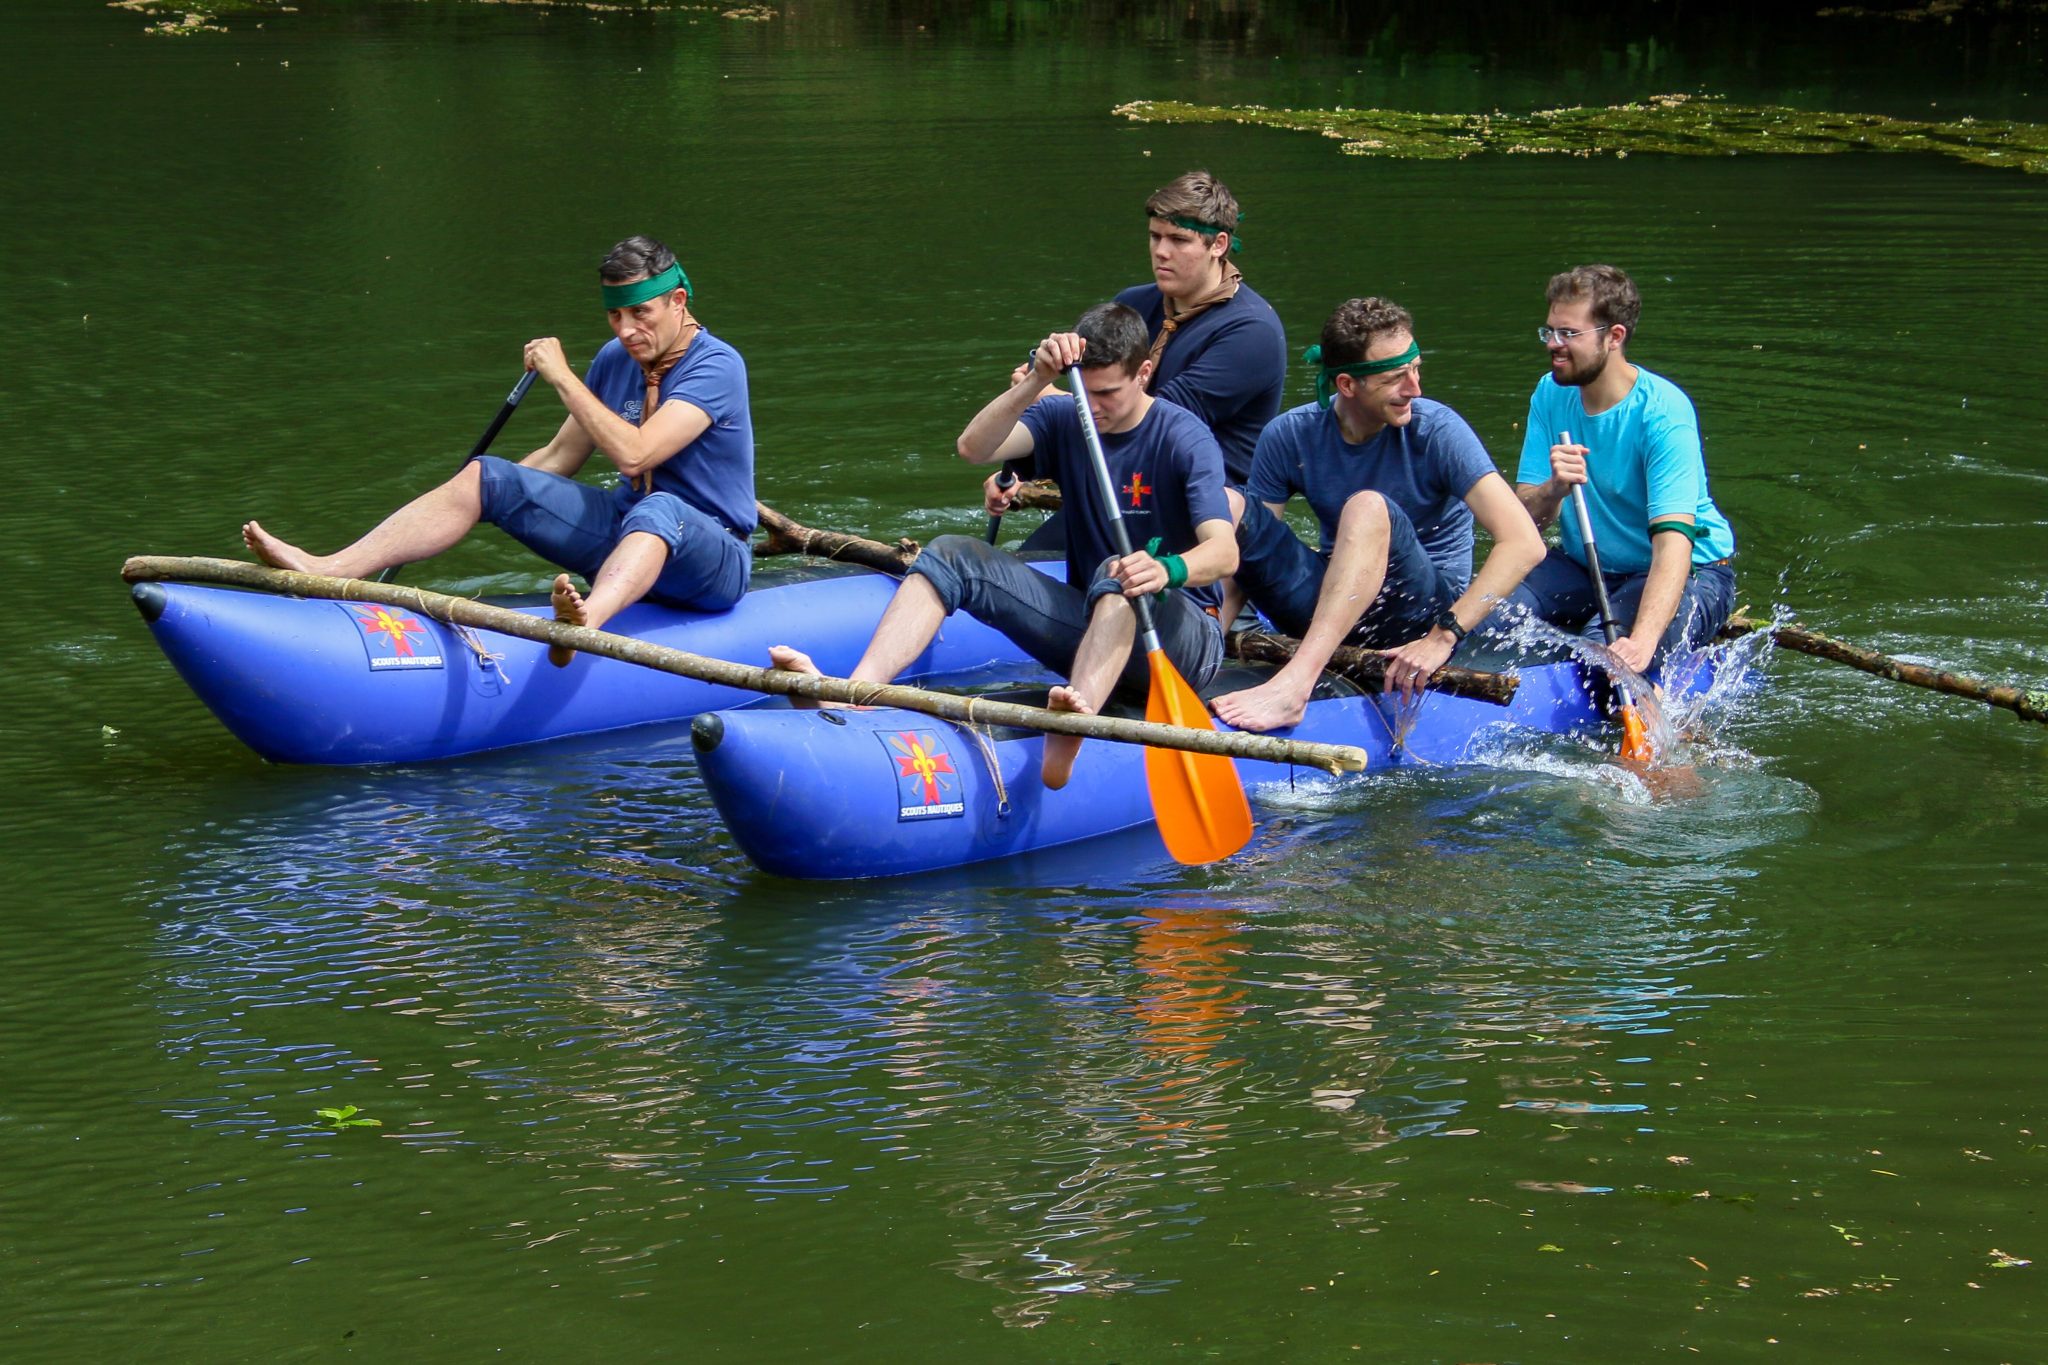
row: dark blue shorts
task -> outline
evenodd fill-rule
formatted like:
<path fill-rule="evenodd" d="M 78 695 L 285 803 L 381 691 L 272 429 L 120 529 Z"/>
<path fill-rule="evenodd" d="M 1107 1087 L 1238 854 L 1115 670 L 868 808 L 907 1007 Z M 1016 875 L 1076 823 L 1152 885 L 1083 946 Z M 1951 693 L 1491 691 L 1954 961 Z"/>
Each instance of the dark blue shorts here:
<path fill-rule="evenodd" d="M 1015 555 L 971 536 L 945 535 L 926 546 L 907 572 L 924 577 L 937 593 L 948 614 L 958 609 L 997 629 L 1035 659 L 1063 677 L 1070 677 L 1078 647 L 1096 599 L 1121 592 L 1121 585 L 1103 574 L 1085 591 L 1042 574 Z M 1222 663 L 1222 627 L 1185 592 L 1172 590 L 1152 603 L 1155 625 L 1168 658 L 1193 687 L 1201 687 L 1215 675 Z M 1148 690 L 1149 664 L 1141 646 L 1136 645 L 1115 690 L 1127 696 L 1143 697 Z"/>
<path fill-rule="evenodd" d="M 532 551 L 562 568 L 591 580 L 624 537 L 636 531 L 654 534 L 668 546 L 669 561 L 646 596 L 668 605 L 704 610 L 723 610 L 735 604 L 746 591 L 751 570 L 751 550 L 744 538 L 676 495 L 664 492 L 638 494 L 627 484 L 608 490 L 489 456 L 479 457 L 483 516 Z"/>
<path fill-rule="evenodd" d="M 1236 531 L 1241 561 L 1235 578 L 1251 602 L 1283 632 L 1300 638 L 1309 627 L 1329 564 L 1328 557 L 1304 543 L 1287 524 L 1264 504 L 1246 497 L 1244 515 Z M 1347 638 L 1350 644 L 1376 648 L 1399 646 L 1426 634 L 1435 617 L 1452 603 L 1464 589 L 1447 581 L 1421 545 L 1406 513 L 1390 499 L 1387 503 L 1390 536 L 1386 576 L 1379 593 Z"/>
<path fill-rule="evenodd" d="M 1504 635 L 1527 615 L 1598 642 L 1605 642 L 1589 571 L 1555 547 L 1481 627 L 1491 635 Z M 1731 567 L 1725 562 L 1694 567 L 1655 657 L 1657 662 L 1679 645 L 1696 648 L 1711 641 L 1725 627 L 1735 602 L 1735 582 Z M 1647 572 L 1625 573 L 1606 572 L 1602 575 L 1621 636 L 1628 634 L 1647 581 Z"/>

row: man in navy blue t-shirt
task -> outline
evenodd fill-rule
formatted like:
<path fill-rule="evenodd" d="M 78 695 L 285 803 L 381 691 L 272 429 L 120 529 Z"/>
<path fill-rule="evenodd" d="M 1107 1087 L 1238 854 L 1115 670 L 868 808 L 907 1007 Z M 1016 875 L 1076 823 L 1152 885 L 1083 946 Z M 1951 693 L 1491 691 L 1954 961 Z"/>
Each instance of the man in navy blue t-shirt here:
<path fill-rule="evenodd" d="M 1129 598 L 1163 593 L 1153 613 L 1163 648 L 1181 674 L 1198 687 L 1216 674 L 1223 652 L 1216 586 L 1237 564 L 1220 453 L 1207 428 L 1187 410 L 1147 394 L 1149 336 L 1135 311 L 1114 302 L 1089 309 L 1071 333 L 1055 333 L 1039 343 L 1030 369 L 973 417 L 956 444 L 960 457 L 976 465 L 1027 460 L 1031 476 L 1057 478 L 1066 494 L 1067 576 L 1062 583 L 1034 570 L 1016 555 L 969 536 L 939 536 L 914 560 L 851 678 L 886 684 L 928 647 L 946 617 L 959 608 L 1001 631 L 1037 660 L 1070 680 L 1049 693 L 1049 708 L 1092 715 L 1118 688 L 1144 696 L 1149 662 L 1134 651 L 1135 617 Z M 1119 556 L 1109 515 L 1071 396 L 1047 389 L 1076 363 L 1102 443 L 1105 461 L 1134 553 Z M 1076 736 L 1046 736 L 1042 772 L 1048 788 L 1064 786 L 1080 743 Z M 816 671 L 809 659 L 793 648 L 772 648 L 774 666 L 792 671 Z"/>
<path fill-rule="evenodd" d="M 398 510 L 362 538 L 330 556 L 311 555 L 249 521 L 242 537 L 258 558 L 274 567 L 361 578 L 448 550 L 481 520 L 493 523 L 551 562 L 587 577 L 592 587 L 586 599 L 565 572 L 554 580 L 553 599 L 558 619 L 595 628 L 641 597 L 702 610 L 726 610 L 744 595 L 752 566 L 748 538 L 756 525 L 753 440 L 745 365 L 734 348 L 705 331 L 689 311 L 690 283 L 671 250 L 653 238 L 636 235 L 614 246 L 599 271 L 613 337 L 579 379 L 556 337 L 536 338 L 524 347 L 525 366 L 556 389 L 569 413 L 552 440 L 516 463 L 486 456 L 467 462 L 454 478 Z M 602 452 L 619 475 L 616 488 L 602 489 L 575 480 L 593 452 Z M 572 653 L 555 647 L 550 660 L 565 665 Z"/>
<path fill-rule="evenodd" d="M 1263 731 L 1297 724 L 1325 664 L 1341 643 L 1390 647 L 1385 687 L 1413 696 L 1463 639 L 1544 555 L 1542 536 L 1468 424 L 1449 407 L 1421 397 L 1419 352 L 1408 311 L 1383 298 L 1350 299 L 1333 313 L 1306 359 L 1318 366 L 1318 400 L 1281 414 L 1263 432 L 1244 492 L 1229 490 L 1241 559 L 1234 586 L 1282 629 L 1301 638 L 1295 657 L 1265 684 L 1216 698 L 1216 714 L 1236 728 Z M 1278 515 L 1295 493 L 1304 496 L 1319 521 L 1320 551 L 1305 547 Z M 1474 517 L 1495 541 L 1477 577 L 1472 572 Z"/>
<path fill-rule="evenodd" d="M 1259 433 L 1280 409 L 1287 362 L 1285 331 L 1273 307 L 1247 284 L 1231 257 L 1239 251 L 1240 206 L 1229 189 L 1205 170 L 1186 172 L 1150 196 L 1145 206 L 1154 283 L 1126 288 L 1115 299 L 1137 311 L 1150 334 L 1148 393 L 1188 409 L 1207 426 L 1219 445 L 1228 479 L 1239 483 L 1247 476 Z M 1029 537 L 1023 547 L 1026 551 L 1059 549 L 1063 517 L 1055 515 Z M 983 490 L 991 513 L 1002 513 L 1010 503 L 991 480 Z M 1072 498 L 1072 488 L 1062 484 L 1063 497 Z M 1013 382 L 1024 377 L 1022 367 L 1012 375 Z"/>

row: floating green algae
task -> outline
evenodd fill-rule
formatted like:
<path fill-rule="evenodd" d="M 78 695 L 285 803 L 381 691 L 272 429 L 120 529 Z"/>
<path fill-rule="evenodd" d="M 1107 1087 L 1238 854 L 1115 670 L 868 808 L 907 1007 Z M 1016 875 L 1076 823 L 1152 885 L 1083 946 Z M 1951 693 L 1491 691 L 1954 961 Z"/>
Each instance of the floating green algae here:
<path fill-rule="evenodd" d="M 1873 151 L 1935 153 L 1982 165 L 2048 174 L 2048 125 L 2008 121 L 1914 121 L 1878 115 L 1805 111 L 1782 106 L 1729 104 L 1713 96 L 1659 95 L 1639 104 L 1549 110 L 1526 114 L 1434 114 L 1375 109 L 1293 110 L 1254 106 L 1205 106 L 1166 101 L 1135 101 L 1111 111 L 1138 122 L 1255 124 L 1315 133 L 1340 140 L 1345 154 L 1423 159 L 1461 158 L 1481 153 L 1626 157 L 1638 153 L 1714 156 L 1745 154 L 1818 154 Z"/>
<path fill-rule="evenodd" d="M 189 36 L 230 31 L 218 20 L 230 16 L 293 14 L 298 10 L 289 0 L 107 0 L 108 7 L 137 13 L 152 21 L 143 31 L 154 36 Z M 779 12 L 770 4 L 745 2 L 735 6 L 698 0 L 448 0 L 452 2 L 536 7 L 548 10 L 587 11 L 601 16 L 609 14 L 696 13 L 716 14 L 727 20 L 763 22 L 776 18 Z"/>

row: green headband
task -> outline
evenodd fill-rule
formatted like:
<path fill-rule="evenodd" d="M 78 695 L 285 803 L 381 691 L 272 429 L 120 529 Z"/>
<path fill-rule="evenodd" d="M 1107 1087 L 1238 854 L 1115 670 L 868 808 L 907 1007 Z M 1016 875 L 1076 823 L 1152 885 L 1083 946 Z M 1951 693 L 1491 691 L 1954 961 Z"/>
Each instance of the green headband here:
<path fill-rule="evenodd" d="M 1374 361 L 1363 361 L 1349 365 L 1333 366 L 1322 365 L 1322 349 L 1320 345 L 1311 346 L 1303 353 L 1302 360 L 1307 364 L 1321 366 L 1317 379 L 1317 400 L 1320 407 L 1327 409 L 1334 400 L 1333 380 L 1338 375 L 1363 377 L 1405 368 L 1420 359 L 1419 344 L 1411 340 L 1410 346 L 1397 355 Z"/>
<path fill-rule="evenodd" d="M 1227 233 L 1231 238 L 1230 251 L 1233 255 L 1241 249 L 1241 239 L 1237 231 L 1195 219 L 1182 217 L 1173 217 L 1166 220 L 1176 226 L 1210 237 L 1220 233 Z"/>
<path fill-rule="evenodd" d="M 678 261 L 661 272 L 642 280 L 619 284 L 603 283 L 601 287 L 606 310 L 632 307 L 679 288 L 693 292 L 690 283 Z"/>

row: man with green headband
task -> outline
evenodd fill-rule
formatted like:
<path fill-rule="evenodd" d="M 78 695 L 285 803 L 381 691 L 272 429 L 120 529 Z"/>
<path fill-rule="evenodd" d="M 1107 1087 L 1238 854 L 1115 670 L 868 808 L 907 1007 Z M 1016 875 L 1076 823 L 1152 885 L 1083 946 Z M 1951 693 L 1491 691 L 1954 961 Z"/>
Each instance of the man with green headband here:
<path fill-rule="evenodd" d="M 1529 575 L 1497 618 L 1506 626 L 1525 613 L 1597 641 L 1605 638 L 1578 517 L 1561 513 L 1574 485 L 1581 489 L 1617 631 L 1612 653 L 1626 666 L 1640 673 L 1678 645 L 1701 646 L 1718 634 L 1734 607 L 1733 529 L 1710 495 L 1697 417 L 1690 399 L 1672 382 L 1628 361 L 1623 348 L 1634 339 L 1641 306 L 1638 290 L 1626 273 L 1609 265 L 1590 265 L 1560 273 L 1548 283 L 1548 319 L 1537 331 L 1552 363 L 1533 391 L 1515 490 L 1540 526 L 1560 521 L 1560 545 Z"/>
<path fill-rule="evenodd" d="M 565 572 L 555 579 L 553 595 L 557 618 L 596 628 L 642 596 L 674 606 L 721 611 L 745 593 L 752 565 L 748 539 L 755 527 L 753 440 L 745 365 L 737 351 L 702 328 L 690 311 L 690 283 L 671 250 L 652 238 L 637 235 L 616 244 L 600 267 L 603 300 L 614 335 L 579 379 L 556 337 L 536 338 L 524 347 L 525 366 L 555 388 L 569 414 L 551 441 L 516 463 L 488 456 L 471 460 L 450 481 L 412 501 L 351 545 L 329 556 L 310 555 L 250 522 L 243 527 L 244 542 L 262 561 L 276 567 L 348 577 L 365 577 L 440 553 L 454 545 L 481 520 L 492 523 L 555 564 L 585 577 L 592 585 L 586 599 Z M 594 451 L 601 452 L 617 472 L 616 486 L 605 490 L 575 479 Z M 550 660 L 566 665 L 572 653 L 551 648 Z"/>
<path fill-rule="evenodd" d="M 1241 208 L 1229 188 L 1204 169 L 1185 173 L 1154 192 L 1145 203 L 1153 282 L 1124 289 L 1114 299 L 1138 312 L 1150 335 L 1148 393 L 1193 412 L 1212 433 L 1222 453 L 1227 477 L 1235 483 L 1247 476 L 1259 433 L 1280 409 L 1287 365 L 1285 330 L 1271 305 L 1247 284 L 1233 259 L 1239 253 Z M 1064 519 L 1055 514 L 1024 542 L 1024 551 L 1062 549 Z M 988 511 L 999 514 L 1009 507 L 1009 495 L 992 477 L 983 485 Z M 1025 366 L 1012 373 L 1013 384 L 1025 378 Z"/>
<path fill-rule="evenodd" d="M 1543 556 L 1542 537 L 1468 424 L 1447 406 L 1421 397 L 1419 351 L 1408 311 L 1383 298 L 1360 298 L 1340 305 L 1305 358 L 1318 368 L 1318 400 L 1281 414 L 1264 430 L 1244 491 L 1228 490 L 1241 557 L 1234 586 L 1282 630 L 1301 639 L 1295 657 L 1265 684 L 1216 698 L 1216 715 L 1239 729 L 1262 731 L 1296 725 L 1330 656 L 1344 642 L 1390 649 L 1385 687 L 1413 697 L 1461 641 Z M 1297 492 L 1308 502 L 1320 524 L 1320 551 L 1304 546 L 1279 515 Z M 1495 542 L 1476 578 L 1472 571 L 1475 517 Z"/>

